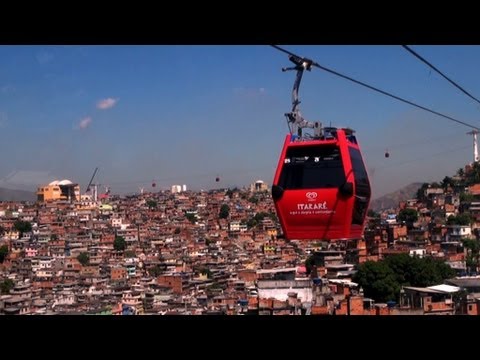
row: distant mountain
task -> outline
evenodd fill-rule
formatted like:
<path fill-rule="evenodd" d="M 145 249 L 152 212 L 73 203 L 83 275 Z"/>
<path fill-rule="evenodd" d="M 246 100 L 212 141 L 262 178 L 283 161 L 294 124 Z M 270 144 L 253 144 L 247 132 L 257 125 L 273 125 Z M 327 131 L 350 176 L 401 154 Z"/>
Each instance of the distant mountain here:
<path fill-rule="evenodd" d="M 16 190 L 4 188 L 0 188 L 0 201 L 36 201 L 36 194 L 33 192 L 21 190 Z"/>
<path fill-rule="evenodd" d="M 414 198 L 416 198 L 416 194 L 418 190 L 422 185 L 422 183 L 412 183 L 394 192 L 387 194 L 376 199 L 372 200 L 370 208 L 375 211 L 379 211 L 385 209 L 393 208 L 397 207 L 399 202 Z"/>

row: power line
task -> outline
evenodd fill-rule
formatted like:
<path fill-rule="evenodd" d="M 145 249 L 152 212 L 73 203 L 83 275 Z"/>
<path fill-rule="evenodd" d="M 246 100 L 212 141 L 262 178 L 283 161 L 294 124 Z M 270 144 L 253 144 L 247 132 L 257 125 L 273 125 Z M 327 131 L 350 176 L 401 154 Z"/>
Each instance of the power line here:
<path fill-rule="evenodd" d="M 421 157 L 417 157 L 414 159 L 409 160 L 397 163 L 381 166 L 375 168 L 375 171 L 380 170 L 387 168 L 403 166 L 403 165 L 408 164 L 422 160 L 430 159 L 430 158 L 443 155 L 450 154 L 454 152 L 471 148 L 471 145 L 467 145 L 469 146 L 464 146 L 451 149 Z"/>
<path fill-rule="evenodd" d="M 408 51 L 417 58 L 424 63 L 434 70 L 452 84 L 465 94 L 480 104 L 480 100 L 479 100 L 475 97 L 472 95 L 462 87 L 448 77 L 433 65 L 421 56 L 416 52 L 406 45 L 402 45 L 402 47 Z"/>
<path fill-rule="evenodd" d="M 411 141 L 404 143 L 390 144 L 388 145 L 362 146 L 362 150 L 372 150 L 385 149 L 386 147 L 390 150 L 392 149 L 409 147 L 410 148 L 414 146 L 421 145 L 438 142 L 439 140 L 446 139 L 452 139 L 456 137 L 460 138 L 460 135 L 463 139 L 465 136 L 465 132 L 459 133 L 451 134 L 435 137 L 426 138 L 426 139 L 411 138 Z"/>
<path fill-rule="evenodd" d="M 202 173 L 192 173 L 169 177 L 156 176 L 150 179 L 126 181 L 103 181 L 104 183 L 108 183 L 108 185 L 122 186 L 135 185 L 149 184 L 153 181 L 157 183 L 164 183 L 168 181 L 184 182 L 188 181 L 192 179 L 215 178 L 215 172 L 206 172 Z M 262 171 L 270 167 L 264 166 L 260 167 L 245 169 L 239 169 L 219 172 L 221 177 L 226 177 L 237 174 L 245 174 L 254 173 Z"/>
<path fill-rule="evenodd" d="M 350 81 L 387 96 L 421 109 L 428 112 L 455 122 L 468 127 L 478 130 L 480 130 L 480 128 L 465 122 L 446 115 L 433 110 L 418 104 L 375 87 L 367 84 L 361 81 L 357 80 L 321 65 L 312 60 L 299 56 L 291 52 L 276 45 L 271 45 L 272 47 L 291 56 L 302 60 L 307 62 L 316 67 Z"/>

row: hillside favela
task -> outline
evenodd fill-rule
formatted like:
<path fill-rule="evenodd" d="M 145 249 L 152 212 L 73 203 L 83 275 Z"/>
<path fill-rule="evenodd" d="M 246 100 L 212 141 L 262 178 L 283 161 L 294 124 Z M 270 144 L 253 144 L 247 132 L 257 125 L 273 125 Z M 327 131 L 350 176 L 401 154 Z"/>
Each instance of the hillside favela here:
<path fill-rule="evenodd" d="M 91 187 L 93 195 L 81 194 L 79 185 L 69 180 L 53 181 L 38 188 L 36 202 L 1 202 L 0 207 L 1 314 L 114 314 L 119 315 L 166 314 L 199 315 L 211 314 L 308 315 L 407 315 L 454 314 L 477 315 L 480 304 L 480 278 L 477 274 L 479 264 L 480 184 L 480 163 L 476 163 L 437 183 L 422 183 L 412 195 L 392 208 L 369 212 L 364 236 L 358 241 L 319 242 L 285 241 L 282 237 L 268 185 L 259 179 L 248 187 L 195 192 L 188 190 L 186 185 L 173 185 L 171 190 L 141 193 L 124 197 L 98 192 L 98 186 Z"/>
<path fill-rule="evenodd" d="M 479 46 L 248 46 L 111 46 L 0 46 L 0 151 L 3 155 L 0 161 L 0 315 L 253 315 L 336 316 L 480 315 L 480 161 L 477 136 L 480 131 L 476 93 L 480 95 Z"/>

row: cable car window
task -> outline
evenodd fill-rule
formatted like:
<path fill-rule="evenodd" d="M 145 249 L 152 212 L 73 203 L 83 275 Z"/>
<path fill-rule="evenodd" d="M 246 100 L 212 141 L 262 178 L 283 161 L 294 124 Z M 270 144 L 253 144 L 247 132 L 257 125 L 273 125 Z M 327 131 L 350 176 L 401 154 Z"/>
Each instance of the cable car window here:
<path fill-rule="evenodd" d="M 349 147 L 349 151 L 353 169 L 355 181 L 355 196 L 354 207 L 352 217 L 352 224 L 361 225 L 363 224 L 371 194 L 371 191 L 367 173 L 359 150 Z"/>
<path fill-rule="evenodd" d="M 329 188 L 337 188 L 345 182 L 345 177 L 342 159 L 339 148 L 335 146 L 303 146 L 301 147 L 292 147 L 287 150 L 286 156 L 279 182 L 279 186 L 286 190 L 292 189 Z"/>
<path fill-rule="evenodd" d="M 348 137 L 347 135 L 347 140 L 352 143 L 355 144 L 357 144 L 357 141 L 355 136 L 353 135 L 349 135 Z"/>

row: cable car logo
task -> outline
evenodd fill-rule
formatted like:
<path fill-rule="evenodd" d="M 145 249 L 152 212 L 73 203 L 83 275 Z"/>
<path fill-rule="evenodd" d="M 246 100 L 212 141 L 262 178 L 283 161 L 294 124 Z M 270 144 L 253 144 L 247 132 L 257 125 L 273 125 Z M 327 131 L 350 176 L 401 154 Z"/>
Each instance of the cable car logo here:
<path fill-rule="evenodd" d="M 308 192 L 307 191 L 306 196 L 309 201 L 314 201 L 317 197 L 318 196 L 317 192 Z"/>
<path fill-rule="evenodd" d="M 327 210 L 327 202 L 325 201 L 321 203 L 316 203 L 300 204 L 302 203 L 297 204 L 297 210 Z"/>

